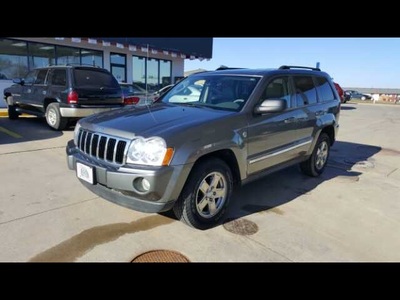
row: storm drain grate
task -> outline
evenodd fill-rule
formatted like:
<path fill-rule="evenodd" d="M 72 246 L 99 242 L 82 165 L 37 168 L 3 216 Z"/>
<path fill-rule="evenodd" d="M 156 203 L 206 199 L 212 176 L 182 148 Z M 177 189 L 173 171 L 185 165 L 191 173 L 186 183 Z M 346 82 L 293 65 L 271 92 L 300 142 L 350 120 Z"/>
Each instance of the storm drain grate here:
<path fill-rule="evenodd" d="M 132 263 L 143 263 L 147 262 L 164 263 L 183 263 L 190 262 L 188 258 L 187 258 L 183 255 L 177 252 L 168 250 L 152 250 L 139 255 L 132 260 Z"/>
<path fill-rule="evenodd" d="M 246 219 L 237 219 L 233 220 L 227 220 L 223 225 L 223 226 L 226 230 L 235 234 L 244 235 L 250 235 L 254 234 L 258 231 L 258 227 L 256 223 L 253 222 Z"/>

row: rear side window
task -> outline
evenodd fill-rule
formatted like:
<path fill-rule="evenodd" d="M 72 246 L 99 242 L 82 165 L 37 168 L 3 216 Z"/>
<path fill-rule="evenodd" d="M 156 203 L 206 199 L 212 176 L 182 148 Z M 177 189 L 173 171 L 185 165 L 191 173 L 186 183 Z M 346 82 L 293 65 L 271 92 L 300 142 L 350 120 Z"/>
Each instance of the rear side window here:
<path fill-rule="evenodd" d="M 319 99 L 321 102 L 330 101 L 335 99 L 335 97 L 333 92 L 331 86 L 328 81 L 325 77 L 316 77 L 317 89 Z"/>
<path fill-rule="evenodd" d="M 76 87 L 87 88 L 87 87 L 92 88 L 119 88 L 119 85 L 117 81 L 111 73 L 106 72 L 99 70 L 88 69 L 84 69 L 76 68 L 74 71 L 74 79 Z"/>
<path fill-rule="evenodd" d="M 46 69 L 44 70 L 40 70 L 38 73 L 38 74 L 34 83 L 37 84 L 44 84 L 45 82 L 46 77 L 47 73 L 48 70 Z"/>
<path fill-rule="evenodd" d="M 65 86 L 66 84 L 66 70 L 56 69 L 54 71 L 53 69 L 52 80 L 52 84 L 54 85 L 61 86 Z"/>
<path fill-rule="evenodd" d="M 313 80 L 311 76 L 293 76 L 295 88 L 296 96 L 296 102 L 298 107 L 304 106 L 305 105 L 317 103 L 317 96 L 316 91 Z"/>

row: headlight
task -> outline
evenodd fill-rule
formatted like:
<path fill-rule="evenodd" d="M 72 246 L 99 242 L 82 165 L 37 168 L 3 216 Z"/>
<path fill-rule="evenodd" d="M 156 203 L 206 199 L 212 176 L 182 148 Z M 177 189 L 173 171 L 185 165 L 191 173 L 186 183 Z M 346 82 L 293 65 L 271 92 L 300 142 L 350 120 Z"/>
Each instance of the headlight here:
<path fill-rule="evenodd" d="M 127 157 L 127 163 L 131 163 L 138 164 L 158 166 L 164 165 L 168 165 L 172 157 L 173 152 L 173 148 L 167 148 L 166 143 L 163 138 L 157 137 L 151 137 L 146 139 L 142 137 L 136 137 L 131 143 L 128 150 Z"/>
<path fill-rule="evenodd" d="M 77 147 L 78 145 L 78 141 L 79 131 L 81 127 L 80 123 L 79 125 L 79 120 L 76 124 L 74 131 L 74 142 Z"/>

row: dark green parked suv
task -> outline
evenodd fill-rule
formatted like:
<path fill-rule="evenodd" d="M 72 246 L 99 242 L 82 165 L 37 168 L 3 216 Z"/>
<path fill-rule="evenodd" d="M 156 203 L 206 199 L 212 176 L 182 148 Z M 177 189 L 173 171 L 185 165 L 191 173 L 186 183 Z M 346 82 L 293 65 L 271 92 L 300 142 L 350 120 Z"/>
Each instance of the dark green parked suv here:
<path fill-rule="evenodd" d="M 76 119 L 100 112 L 106 111 L 123 106 L 123 102 L 121 89 L 117 81 L 111 73 L 105 69 L 89 66 L 77 66 L 68 65 L 64 66 L 53 66 L 34 69 L 27 74 L 25 78 L 18 78 L 13 80 L 14 85 L 4 90 L 4 98 L 8 106 L 8 114 L 10 119 L 15 120 L 21 113 L 25 113 L 41 117 L 45 117 L 49 126 L 56 130 L 63 130 L 68 124 L 70 120 Z"/>
<path fill-rule="evenodd" d="M 230 200 L 234 185 L 239 185 L 294 164 L 299 164 L 304 173 L 311 176 L 319 176 L 326 166 L 331 147 L 336 139 L 339 126 L 340 100 L 330 75 L 315 68 L 281 66 L 277 69 L 225 69 L 191 75 L 177 84 L 150 106 L 130 107 L 107 113 L 98 114 L 81 119 L 75 129 L 74 140 L 69 141 L 66 149 L 69 168 L 75 171 L 81 183 L 96 194 L 110 201 L 129 208 L 145 212 L 160 212 L 172 209 L 177 218 L 196 228 L 203 229 L 213 226 L 221 221 Z"/>

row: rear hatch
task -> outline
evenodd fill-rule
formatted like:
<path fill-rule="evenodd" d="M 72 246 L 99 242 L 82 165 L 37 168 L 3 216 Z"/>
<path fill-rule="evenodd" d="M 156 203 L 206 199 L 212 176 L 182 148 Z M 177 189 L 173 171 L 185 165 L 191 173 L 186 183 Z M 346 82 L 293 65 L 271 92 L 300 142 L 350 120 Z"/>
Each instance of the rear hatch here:
<path fill-rule="evenodd" d="M 93 106 L 116 105 L 122 105 L 123 101 L 121 89 L 117 81 L 111 73 L 104 69 L 100 69 L 80 67 L 76 67 L 73 71 L 74 91 L 78 93 L 79 100 L 78 104 L 84 106 L 88 105 Z"/>

